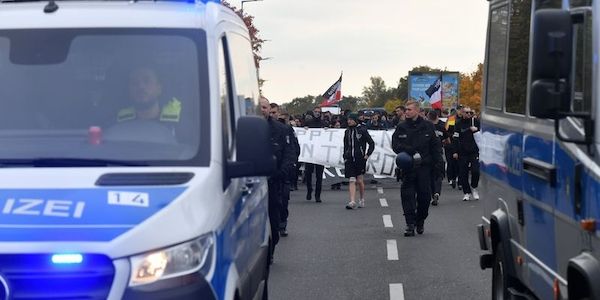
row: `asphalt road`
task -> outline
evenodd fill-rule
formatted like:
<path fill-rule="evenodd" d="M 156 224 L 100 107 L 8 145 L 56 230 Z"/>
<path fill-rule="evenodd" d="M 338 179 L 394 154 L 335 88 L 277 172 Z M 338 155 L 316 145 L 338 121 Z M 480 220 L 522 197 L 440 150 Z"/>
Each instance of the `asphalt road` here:
<path fill-rule="evenodd" d="M 461 202 L 462 193 L 444 184 L 440 205 L 430 207 L 429 216 L 425 224 L 425 234 L 412 237 L 403 237 L 404 221 L 400 198 L 399 184 L 392 180 L 379 180 L 378 185 L 367 184 L 365 208 L 350 210 L 343 208 L 348 200 L 347 185 L 340 190 L 332 190 L 324 183 L 322 196 L 323 204 L 305 200 L 306 187 L 299 184 L 300 190 L 292 192 L 290 204 L 289 237 L 282 237 L 276 250 L 269 283 L 270 299 L 483 299 L 489 299 L 491 295 L 491 271 L 483 271 L 479 268 L 478 259 L 480 253 L 475 227 L 481 220 L 479 201 Z M 383 207 L 380 199 L 384 199 L 389 206 Z"/>

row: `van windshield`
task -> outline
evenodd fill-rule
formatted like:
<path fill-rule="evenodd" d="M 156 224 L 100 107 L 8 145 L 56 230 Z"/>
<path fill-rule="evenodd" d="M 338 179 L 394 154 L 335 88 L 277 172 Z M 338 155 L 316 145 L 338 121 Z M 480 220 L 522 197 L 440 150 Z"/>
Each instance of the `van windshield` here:
<path fill-rule="evenodd" d="M 54 162 L 61 166 L 79 166 L 97 162 L 101 165 L 207 165 L 209 160 L 209 106 L 206 34 L 200 30 L 164 29 L 22 29 L 0 31 L 0 164 L 9 167 L 11 163 L 26 164 L 44 161 L 46 166 Z"/>

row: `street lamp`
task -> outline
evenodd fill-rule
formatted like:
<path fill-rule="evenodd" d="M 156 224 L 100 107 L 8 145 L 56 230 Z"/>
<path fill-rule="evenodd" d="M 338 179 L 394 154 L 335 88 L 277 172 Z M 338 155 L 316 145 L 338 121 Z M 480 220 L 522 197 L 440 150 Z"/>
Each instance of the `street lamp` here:
<path fill-rule="evenodd" d="M 241 3 L 241 10 L 243 13 L 244 7 L 244 3 L 247 2 L 253 2 L 264 1 L 262 0 L 242 0 Z"/>

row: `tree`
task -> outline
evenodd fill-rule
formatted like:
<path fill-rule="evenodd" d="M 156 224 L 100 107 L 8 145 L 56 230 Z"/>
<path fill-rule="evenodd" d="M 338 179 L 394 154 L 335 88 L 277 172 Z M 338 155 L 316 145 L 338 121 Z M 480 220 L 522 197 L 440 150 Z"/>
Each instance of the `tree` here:
<path fill-rule="evenodd" d="M 394 89 L 388 89 L 385 84 L 384 80 L 380 77 L 370 77 L 371 85 L 363 88 L 363 96 L 367 102 L 370 107 L 383 107 L 387 100 L 394 98 Z"/>
<path fill-rule="evenodd" d="M 260 69 L 260 62 L 262 59 L 260 53 L 262 46 L 265 41 L 259 37 L 259 30 L 255 26 L 253 22 L 254 17 L 246 13 L 227 2 L 227 1 L 223 0 L 222 4 L 227 7 L 234 11 L 244 22 L 248 28 L 251 41 L 251 45 L 253 50 L 255 63 L 256 67 Z"/>
<path fill-rule="evenodd" d="M 223 0 L 222 3 L 225 6 L 229 8 L 237 14 L 244 22 L 248 29 L 251 42 L 251 46 L 253 51 L 254 58 L 254 62 L 257 69 L 260 69 L 260 63 L 263 59 L 260 54 L 263 44 L 265 40 L 259 37 L 259 30 L 255 26 L 253 22 L 254 17 L 246 13 L 227 2 L 228 1 Z M 264 79 L 258 78 L 259 83 L 259 87 L 262 94 L 262 87 L 265 81 Z"/>
<path fill-rule="evenodd" d="M 460 97 L 459 101 L 462 105 L 471 107 L 476 110 L 480 110 L 482 90 L 482 86 L 483 64 L 479 63 L 476 70 L 469 74 L 460 73 Z"/>
<path fill-rule="evenodd" d="M 344 96 L 342 100 L 338 103 L 339 107 L 340 107 L 345 110 L 350 110 L 355 112 L 359 110 L 360 109 L 367 107 L 367 103 L 364 98 L 360 97 L 350 96 Z"/>
<path fill-rule="evenodd" d="M 292 115 L 299 115 L 304 113 L 307 111 L 311 110 L 320 103 L 321 97 L 311 96 L 313 95 L 307 95 L 307 96 L 295 98 L 290 102 L 282 105 L 287 112 Z"/>
<path fill-rule="evenodd" d="M 396 107 L 404 104 L 406 102 L 400 99 L 392 99 L 394 100 L 389 100 L 385 103 L 384 108 L 386 111 L 390 113 L 394 111 Z"/>

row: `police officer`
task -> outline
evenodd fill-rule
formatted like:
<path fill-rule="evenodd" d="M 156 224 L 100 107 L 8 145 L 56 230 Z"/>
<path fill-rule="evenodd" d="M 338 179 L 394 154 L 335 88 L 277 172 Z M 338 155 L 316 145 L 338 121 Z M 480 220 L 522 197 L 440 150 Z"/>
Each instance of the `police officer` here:
<path fill-rule="evenodd" d="M 294 152 L 288 128 L 286 126 L 275 119 L 270 117 L 270 105 L 268 99 L 261 97 L 260 102 L 260 107 L 262 115 L 267 119 L 270 130 L 271 141 L 273 152 L 276 157 L 277 170 L 275 174 L 269 178 L 268 182 L 269 192 L 269 202 L 268 206 L 270 223 L 272 238 L 272 242 L 269 259 L 271 263 L 272 261 L 275 247 L 279 241 L 280 225 L 280 219 L 282 212 L 282 198 L 281 200 L 283 181 L 287 178 L 294 162 Z"/>
<path fill-rule="evenodd" d="M 152 120 L 157 121 L 164 125 L 172 131 L 173 137 L 177 134 L 176 130 L 182 129 L 185 127 L 180 124 L 182 120 L 181 116 L 182 110 L 182 104 L 180 100 L 174 97 L 166 100 L 163 95 L 163 88 L 158 75 L 154 69 L 149 67 L 139 67 L 132 70 L 129 76 L 129 83 L 128 92 L 132 105 L 119 110 L 117 114 L 117 123 L 123 123 L 135 120 Z M 177 138 L 184 139 L 181 136 Z"/>
<path fill-rule="evenodd" d="M 435 129 L 432 123 L 425 120 L 419 115 L 420 110 L 419 103 L 411 100 L 406 102 L 405 111 L 406 120 L 398 125 L 392 137 L 392 148 L 396 154 L 412 157 L 412 168 L 404 169 L 402 174 L 401 197 L 407 227 L 403 236 L 415 236 L 415 230 L 421 235 L 424 231 L 424 222 L 428 215 L 428 209 L 430 204 L 431 194 L 431 175 L 435 172 L 439 173 L 443 172 L 443 164 L 441 144 L 439 139 L 435 134 Z"/>
<path fill-rule="evenodd" d="M 448 139 L 448 135 L 445 127 L 445 123 L 439 119 L 438 111 L 432 109 L 428 114 L 428 118 L 434 126 L 436 135 L 440 140 L 441 145 Z M 431 203 L 434 207 L 438 205 L 441 193 L 441 189 L 443 176 L 443 172 L 441 173 L 434 171 L 432 174 L 432 183 L 431 187 L 432 191 L 432 199 Z"/>
<path fill-rule="evenodd" d="M 462 114 L 462 119 L 459 123 L 458 121 L 453 134 L 454 150 L 453 158 L 458 159 L 459 169 L 459 183 L 462 187 L 464 195 L 462 200 L 467 201 L 471 200 L 471 195 L 475 200 L 479 200 L 479 195 L 477 189 L 480 175 L 479 164 L 479 149 L 475 141 L 474 134 L 479 131 L 480 125 L 479 120 L 473 117 L 474 112 L 468 107 L 464 107 Z M 471 179 L 469 182 L 469 171 L 471 174 Z"/>
<path fill-rule="evenodd" d="M 280 236 L 284 237 L 288 236 L 287 226 L 287 222 L 289 215 L 289 209 L 288 211 L 290 196 L 290 192 L 293 179 L 297 180 L 297 176 L 295 172 L 296 168 L 294 164 L 298 163 L 298 159 L 300 152 L 300 147 L 294 130 L 287 122 L 286 118 L 280 118 L 283 116 L 280 112 L 279 105 L 275 103 L 270 103 L 270 117 L 279 121 L 287 128 L 291 143 L 292 148 L 294 152 L 294 163 L 288 173 L 288 176 L 282 179 L 281 197 L 282 203 L 280 219 L 280 226 L 279 228 Z"/>

